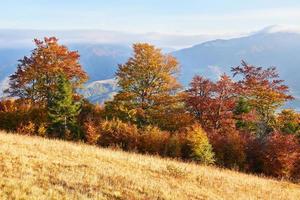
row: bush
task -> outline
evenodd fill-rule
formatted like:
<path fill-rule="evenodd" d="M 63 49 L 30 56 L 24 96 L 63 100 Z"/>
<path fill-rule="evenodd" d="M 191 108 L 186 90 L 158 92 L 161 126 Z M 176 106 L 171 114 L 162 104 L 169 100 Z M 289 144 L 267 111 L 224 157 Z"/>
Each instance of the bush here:
<path fill-rule="evenodd" d="M 84 123 L 84 130 L 86 142 L 89 144 L 97 144 L 100 137 L 99 127 L 97 127 L 95 123 L 92 121 L 90 120 Z"/>
<path fill-rule="evenodd" d="M 165 131 L 161 131 L 159 128 L 150 126 L 146 126 L 143 130 L 140 131 L 140 140 L 139 151 L 144 153 L 157 154 L 161 155 L 162 156 L 166 155 L 167 144 L 169 139 L 170 135 L 169 133 Z"/>
<path fill-rule="evenodd" d="M 82 106 L 81 107 L 81 111 L 79 115 L 77 120 L 79 125 L 84 128 L 84 124 L 88 121 L 99 122 L 102 120 L 103 112 L 104 112 L 102 107 L 98 105 L 95 105 L 90 103 L 86 100 L 83 100 Z"/>
<path fill-rule="evenodd" d="M 47 127 L 45 123 L 41 123 L 37 128 L 37 135 L 43 137 L 45 137 L 47 133 Z"/>
<path fill-rule="evenodd" d="M 188 157 L 198 162 L 205 164 L 213 164 L 214 162 L 214 154 L 212 150 L 212 147 L 207 136 L 206 132 L 198 125 L 194 125 L 186 129 L 186 138 L 184 143 L 183 144 L 183 149 L 181 149 L 185 152 L 182 154 L 188 155 Z"/>
<path fill-rule="evenodd" d="M 296 180 L 300 181 L 300 154 L 299 156 L 296 162 L 295 161 L 294 169 L 292 171 L 292 177 L 295 181 Z"/>
<path fill-rule="evenodd" d="M 139 135 L 137 127 L 135 125 L 124 123 L 118 119 L 109 121 L 110 120 L 107 120 L 103 121 L 100 125 L 100 135 L 101 139 L 99 140 L 99 144 L 103 146 L 114 146 L 122 148 L 124 150 L 133 150 L 137 149 L 139 140 Z"/>
<path fill-rule="evenodd" d="M 300 156 L 300 148 L 297 140 L 294 135 L 286 135 L 276 132 L 268 136 L 265 140 L 263 151 L 263 172 L 267 175 L 278 177 L 290 178 L 294 172 L 293 171 L 295 168 L 298 160 Z"/>
<path fill-rule="evenodd" d="M 4 100 L 0 102 L 0 130 L 4 130 L 10 132 L 20 132 L 22 128 L 27 129 L 23 126 L 27 126 L 28 124 L 33 123 L 36 127 L 34 128 L 37 128 L 46 123 L 47 119 L 45 110 L 42 108 L 38 108 L 33 106 L 28 102 L 19 99 L 17 100 Z M 37 130 L 36 130 L 31 133 L 33 134 L 37 134 Z"/>
<path fill-rule="evenodd" d="M 243 169 L 245 166 L 246 157 L 245 150 L 245 141 L 243 137 L 237 132 L 233 132 L 221 133 L 215 132 L 217 133 L 211 133 L 210 136 L 210 140 L 213 147 L 213 150 L 215 154 L 217 164 L 224 167 L 234 169 Z"/>
<path fill-rule="evenodd" d="M 29 121 L 28 123 L 24 124 L 21 123 L 17 129 L 17 133 L 24 135 L 35 135 L 36 133 L 36 126 L 33 122 Z"/>
<path fill-rule="evenodd" d="M 182 156 L 182 154 L 183 142 L 185 138 L 180 134 L 177 133 L 170 136 L 168 141 L 167 143 L 166 152 L 167 150 L 166 155 L 173 158 L 181 158 Z"/>
<path fill-rule="evenodd" d="M 246 155 L 246 161 L 245 170 L 250 172 L 259 174 L 263 173 L 263 145 L 264 145 L 260 138 L 257 138 L 251 135 L 250 134 L 247 138 L 246 136 L 246 147 L 245 151 Z"/>

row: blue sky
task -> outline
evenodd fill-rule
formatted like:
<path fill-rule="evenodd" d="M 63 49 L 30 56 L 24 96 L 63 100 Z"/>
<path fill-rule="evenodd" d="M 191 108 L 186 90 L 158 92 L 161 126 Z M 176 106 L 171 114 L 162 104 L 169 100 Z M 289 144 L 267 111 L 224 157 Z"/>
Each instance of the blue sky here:
<path fill-rule="evenodd" d="M 142 33 L 157 32 L 161 33 L 184 34 L 223 33 L 244 32 L 257 30 L 270 25 L 278 24 L 300 26 L 300 0 L 244 0 L 240 1 L 236 0 L 0 0 L 0 29 L 45 29 L 58 30 L 65 29 L 69 30 L 80 29 L 109 30 Z"/>

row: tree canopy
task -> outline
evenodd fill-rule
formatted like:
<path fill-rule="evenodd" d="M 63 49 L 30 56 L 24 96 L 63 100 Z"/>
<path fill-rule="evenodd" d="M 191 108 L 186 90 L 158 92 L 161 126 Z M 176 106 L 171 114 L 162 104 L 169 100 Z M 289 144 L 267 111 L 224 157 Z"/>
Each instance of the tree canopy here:
<path fill-rule="evenodd" d="M 177 60 L 170 55 L 164 55 L 161 50 L 156 48 L 152 45 L 145 43 L 139 43 L 133 45 L 134 54 L 128 60 L 125 64 L 121 64 L 116 74 L 120 90 L 114 98 L 114 101 L 107 103 L 106 108 L 110 109 L 115 115 L 124 120 L 132 121 L 139 125 L 154 124 L 159 124 L 158 120 L 167 115 L 170 117 L 175 114 L 171 111 L 177 108 L 177 113 L 179 107 L 183 107 L 179 102 L 180 97 L 177 93 L 181 87 L 175 76 L 179 71 L 179 64 Z"/>
<path fill-rule="evenodd" d="M 14 74 L 10 76 L 9 89 L 5 91 L 12 97 L 16 97 L 30 100 L 36 103 L 46 104 L 48 97 L 48 92 L 56 90 L 56 79 L 59 74 L 64 74 L 71 84 L 74 90 L 77 88 L 89 78 L 83 70 L 79 62 L 79 56 L 78 52 L 68 50 L 68 48 L 62 45 L 58 44 L 58 40 L 54 36 L 49 38 L 44 38 L 43 41 L 36 39 L 34 40 L 36 47 L 32 52 L 30 57 L 25 56 L 24 58 L 19 60 L 17 70 Z"/>

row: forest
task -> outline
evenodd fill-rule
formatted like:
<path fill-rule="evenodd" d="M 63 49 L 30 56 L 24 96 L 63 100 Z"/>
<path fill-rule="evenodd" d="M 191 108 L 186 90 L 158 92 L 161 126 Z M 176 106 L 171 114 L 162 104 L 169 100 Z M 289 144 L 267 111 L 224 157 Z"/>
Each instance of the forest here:
<path fill-rule="evenodd" d="M 240 66 L 232 66 L 230 74 L 222 74 L 218 80 L 212 80 L 197 73 L 191 81 L 188 88 L 183 87 L 177 78 L 180 71 L 180 63 L 173 56 L 162 53 L 161 49 L 147 43 L 137 43 L 132 46 L 133 52 L 131 57 L 124 63 L 119 64 L 118 69 L 115 74 L 119 89 L 113 99 L 106 101 L 104 105 L 93 105 L 78 92 L 89 79 L 79 62 L 80 56 L 78 52 L 69 50 L 67 46 L 61 45 L 56 37 L 47 37 L 42 40 L 34 39 L 35 47 L 29 57 L 25 56 L 18 61 L 16 70 L 9 78 L 9 88 L 5 91 L 6 97 L 0 100 L 0 129 L 7 132 L 73 141 L 79 141 L 102 147 L 118 148 L 126 151 L 157 155 L 205 165 L 213 165 L 245 172 L 296 181 L 300 181 L 300 114 L 296 110 L 283 108 L 286 103 L 294 99 L 290 92 L 288 87 L 280 77 L 275 67 L 264 67 L 252 65 L 242 60 Z"/>

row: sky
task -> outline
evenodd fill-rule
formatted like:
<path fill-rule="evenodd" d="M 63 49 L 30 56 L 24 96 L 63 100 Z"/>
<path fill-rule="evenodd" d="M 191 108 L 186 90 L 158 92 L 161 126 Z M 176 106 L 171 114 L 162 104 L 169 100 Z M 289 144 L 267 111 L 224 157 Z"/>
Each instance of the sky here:
<path fill-rule="evenodd" d="M 203 34 L 228 34 L 240 32 L 247 32 L 257 30 L 267 26 L 279 24 L 290 25 L 296 26 L 300 25 L 300 0 L 189 0 L 0 0 L 0 29 L 28 29 L 51 30 L 103 30 L 118 31 L 134 33 L 154 33 L 196 35 Z"/>

